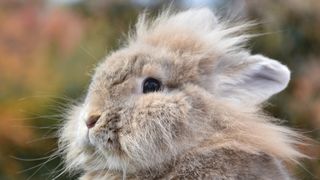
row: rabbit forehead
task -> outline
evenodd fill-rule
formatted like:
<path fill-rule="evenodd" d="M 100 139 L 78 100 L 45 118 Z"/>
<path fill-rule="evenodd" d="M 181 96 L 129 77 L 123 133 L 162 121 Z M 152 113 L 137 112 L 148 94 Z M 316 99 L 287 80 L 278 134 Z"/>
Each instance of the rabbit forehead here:
<path fill-rule="evenodd" d="M 199 73 L 198 70 L 198 62 L 193 55 L 193 58 L 189 55 L 171 51 L 165 48 L 158 47 L 147 45 L 139 46 L 131 47 L 118 51 L 107 57 L 105 61 L 97 68 L 92 85 L 97 84 L 97 82 L 104 84 L 105 87 L 111 88 L 119 85 L 129 79 L 135 78 L 146 77 L 151 77 L 158 78 L 163 81 L 169 85 L 174 84 L 180 84 L 184 82 L 191 81 L 197 81 Z"/>

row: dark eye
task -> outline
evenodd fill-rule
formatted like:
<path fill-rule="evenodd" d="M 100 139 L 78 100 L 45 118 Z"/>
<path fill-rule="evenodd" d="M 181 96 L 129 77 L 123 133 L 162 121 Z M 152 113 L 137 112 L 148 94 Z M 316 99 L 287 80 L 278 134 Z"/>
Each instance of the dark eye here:
<path fill-rule="evenodd" d="M 162 85 L 160 81 L 156 79 L 149 77 L 150 78 L 146 78 L 143 83 L 143 93 L 155 92 L 161 90 L 161 87 Z"/>

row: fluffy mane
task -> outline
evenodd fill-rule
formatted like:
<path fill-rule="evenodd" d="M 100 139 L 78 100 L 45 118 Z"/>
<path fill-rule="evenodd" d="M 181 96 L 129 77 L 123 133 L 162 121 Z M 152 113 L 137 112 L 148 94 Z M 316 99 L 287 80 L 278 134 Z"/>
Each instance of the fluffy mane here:
<path fill-rule="evenodd" d="M 129 45 L 137 43 L 148 43 L 148 44 L 164 46 L 178 51 L 185 50 L 193 50 L 193 52 L 201 54 L 210 54 L 214 52 L 220 55 L 240 52 L 246 44 L 247 40 L 254 35 L 245 34 L 244 32 L 255 24 L 254 22 L 239 23 L 235 24 L 231 24 L 231 20 L 218 21 L 218 18 L 214 15 L 212 11 L 206 8 L 202 8 L 200 9 L 193 9 L 177 14 L 168 9 L 164 11 L 154 19 L 148 18 L 146 13 L 141 14 L 138 19 L 135 29 L 129 37 Z"/>

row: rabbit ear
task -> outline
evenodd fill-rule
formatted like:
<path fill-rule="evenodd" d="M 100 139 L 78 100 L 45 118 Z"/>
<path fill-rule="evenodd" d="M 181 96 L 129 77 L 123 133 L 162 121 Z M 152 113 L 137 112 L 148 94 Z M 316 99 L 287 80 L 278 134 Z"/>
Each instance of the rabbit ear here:
<path fill-rule="evenodd" d="M 220 73 L 216 78 L 217 82 L 216 86 L 216 92 L 219 97 L 229 100 L 233 102 L 248 105 L 256 105 L 263 102 L 273 95 L 281 91 L 286 88 L 290 79 L 290 72 L 288 68 L 280 63 L 276 61 L 261 55 L 253 55 L 248 57 L 246 61 L 235 66 L 224 69 L 225 71 Z"/>

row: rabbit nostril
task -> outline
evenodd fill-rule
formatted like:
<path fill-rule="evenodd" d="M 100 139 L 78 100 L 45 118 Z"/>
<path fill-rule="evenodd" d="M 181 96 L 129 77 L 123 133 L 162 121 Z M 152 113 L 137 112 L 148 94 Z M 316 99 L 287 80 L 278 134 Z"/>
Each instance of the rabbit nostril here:
<path fill-rule="evenodd" d="M 88 120 L 87 119 L 86 124 L 88 128 L 89 129 L 95 126 L 96 122 L 99 120 L 100 116 L 101 115 L 94 115 L 90 116 Z"/>

